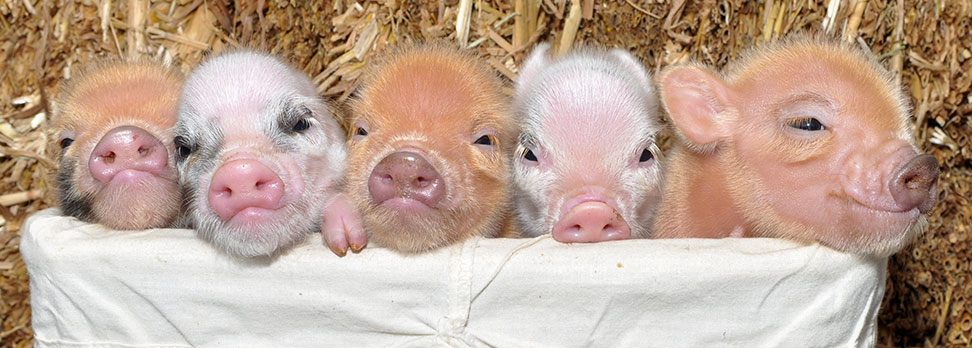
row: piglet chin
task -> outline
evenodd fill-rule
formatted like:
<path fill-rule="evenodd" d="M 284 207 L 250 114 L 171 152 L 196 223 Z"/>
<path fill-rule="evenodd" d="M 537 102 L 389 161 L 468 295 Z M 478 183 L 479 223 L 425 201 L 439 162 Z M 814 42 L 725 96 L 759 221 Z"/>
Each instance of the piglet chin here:
<path fill-rule="evenodd" d="M 101 223 L 110 228 L 131 230 L 166 227 L 173 222 L 179 212 L 181 205 L 180 191 L 176 182 L 143 172 L 134 171 L 138 173 L 120 173 L 110 182 L 104 185 L 94 197 L 93 213 Z"/>
<path fill-rule="evenodd" d="M 848 197 L 844 198 L 831 205 L 836 209 L 826 209 L 821 211 L 819 215 L 831 217 L 821 220 L 808 222 L 797 228 L 793 235 L 811 235 L 822 244 L 841 251 L 880 256 L 887 256 L 901 249 L 919 236 L 926 226 L 926 221 L 917 208 L 911 210 L 899 212 L 873 208 L 862 204 Z"/>
<path fill-rule="evenodd" d="M 143 171 L 132 169 L 126 169 L 114 175 L 109 183 L 111 185 L 133 185 L 145 180 L 154 181 L 153 179 L 160 180 L 160 178 L 156 178 L 153 174 Z"/>
<path fill-rule="evenodd" d="M 314 223 L 307 216 L 303 216 L 296 212 L 294 207 L 289 206 L 276 210 L 252 207 L 241 210 L 227 222 L 214 215 L 199 219 L 197 230 L 201 237 L 213 243 L 221 249 L 233 256 L 248 257 L 271 256 L 302 241 L 309 231 L 314 230 Z"/>

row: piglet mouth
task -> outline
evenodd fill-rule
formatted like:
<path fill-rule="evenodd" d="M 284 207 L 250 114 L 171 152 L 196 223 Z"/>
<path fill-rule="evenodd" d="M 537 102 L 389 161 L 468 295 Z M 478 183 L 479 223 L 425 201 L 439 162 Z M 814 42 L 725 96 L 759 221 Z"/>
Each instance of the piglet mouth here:
<path fill-rule="evenodd" d="M 391 198 L 379 203 L 379 205 L 396 211 L 407 213 L 424 213 L 432 209 L 434 209 L 422 202 L 422 201 L 404 197 L 394 197 L 396 198 Z"/>
<path fill-rule="evenodd" d="M 267 221 L 271 220 L 276 210 L 257 207 L 248 207 L 241 210 L 234 215 L 228 221 L 230 224 L 242 226 L 246 226 L 259 225 Z"/>
<path fill-rule="evenodd" d="M 846 194 L 844 197 L 845 204 L 851 209 L 857 212 L 858 215 L 867 216 L 872 216 L 885 219 L 900 220 L 912 220 L 917 218 L 921 213 L 917 206 L 909 209 L 889 209 L 875 206 L 864 203 L 854 197 Z"/>
<path fill-rule="evenodd" d="M 174 180 L 165 178 L 155 173 L 133 169 L 127 169 L 119 172 L 114 175 L 107 184 L 112 185 L 136 185 L 152 181 L 159 180 L 174 182 Z"/>

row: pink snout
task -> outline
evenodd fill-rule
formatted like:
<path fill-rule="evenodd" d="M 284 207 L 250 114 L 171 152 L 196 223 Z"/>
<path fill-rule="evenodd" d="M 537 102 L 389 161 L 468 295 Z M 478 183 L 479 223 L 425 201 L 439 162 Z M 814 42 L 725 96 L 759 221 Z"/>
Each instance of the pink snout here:
<path fill-rule="evenodd" d="M 927 213 L 933 208 L 937 200 L 937 183 L 940 173 L 937 160 L 931 155 L 924 154 L 916 157 L 898 169 L 893 176 L 889 185 L 890 191 L 896 203 L 901 207 L 909 210 L 917 207 L 921 213 Z"/>
<path fill-rule="evenodd" d="M 399 151 L 389 155 L 377 164 L 369 178 L 369 189 L 374 203 L 380 204 L 390 199 L 399 198 L 415 200 L 429 207 L 434 207 L 445 196 L 445 185 L 441 176 L 430 163 L 417 153 L 406 151 Z"/>
<path fill-rule="evenodd" d="M 148 173 L 156 175 L 164 173 L 168 163 L 168 154 L 164 145 L 154 136 L 144 129 L 129 125 L 115 128 L 106 133 L 96 145 L 88 161 L 88 168 L 94 178 L 103 183 L 108 183 L 117 178 L 136 180 Z"/>
<path fill-rule="evenodd" d="M 224 221 L 228 221 L 241 212 L 250 208 L 256 208 L 268 210 L 277 210 L 284 193 L 284 184 L 278 175 L 272 170 L 258 161 L 247 159 L 239 159 L 225 163 L 216 171 L 211 183 L 208 198 L 211 207 Z"/>
<path fill-rule="evenodd" d="M 595 242 L 628 239 L 631 235 L 630 227 L 615 210 L 603 202 L 590 201 L 579 204 L 571 209 L 554 225 L 552 233 L 554 239 L 563 243 L 586 242 Z"/>

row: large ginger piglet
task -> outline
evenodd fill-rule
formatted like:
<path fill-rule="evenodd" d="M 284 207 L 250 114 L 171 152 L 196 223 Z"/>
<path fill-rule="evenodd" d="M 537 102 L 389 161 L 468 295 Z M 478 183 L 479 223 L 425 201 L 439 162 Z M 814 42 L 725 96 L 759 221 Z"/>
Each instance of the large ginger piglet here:
<path fill-rule="evenodd" d="M 174 222 L 180 212 L 181 195 L 172 158 L 173 145 L 171 131 L 176 119 L 178 98 L 183 81 L 180 74 L 155 63 L 146 61 L 134 62 L 115 61 L 93 65 L 63 85 L 55 116 L 54 131 L 59 165 L 56 180 L 59 202 L 65 213 L 85 221 L 100 223 L 108 227 L 118 229 L 139 229 L 165 227 Z"/>
<path fill-rule="evenodd" d="M 337 121 L 334 108 L 318 96 L 309 78 L 274 57 L 252 52 L 240 51 L 220 55 L 205 62 L 189 75 L 180 102 L 176 142 L 180 181 L 185 190 L 187 219 L 202 237 L 230 254 L 247 257 L 276 254 L 302 241 L 308 233 L 322 229 L 328 244 L 335 253 L 343 255 L 349 246 L 356 250 L 364 246 L 366 239 L 355 210 L 340 191 L 346 161 L 345 136 Z"/>
<path fill-rule="evenodd" d="M 514 187 L 518 227 L 526 237 L 549 233 L 560 242 L 594 242 L 647 236 L 661 196 L 661 172 L 655 138 L 661 128 L 656 99 L 650 77 L 640 62 L 628 52 L 618 49 L 603 51 L 592 49 L 577 50 L 557 59 L 547 58 L 549 45 L 541 44 L 529 57 L 520 72 L 517 82 L 514 104 L 514 114 L 522 128 L 514 158 Z"/>
<path fill-rule="evenodd" d="M 817 38 L 798 37 L 757 48 L 732 65 L 724 76 L 697 65 L 670 66 L 659 78 L 661 99 L 683 142 L 673 153 L 656 230 L 657 237 L 720 237 L 731 236 L 779 237 L 802 241 L 814 241 L 839 250 L 861 254 L 888 255 L 906 246 L 926 225 L 923 214 L 930 211 L 937 200 L 938 163 L 932 156 L 918 153 L 910 130 L 908 102 L 890 73 L 858 48 Z"/>
<path fill-rule="evenodd" d="M 507 228 L 510 203 L 508 198 L 509 172 L 504 146 L 512 143 L 511 119 L 507 111 L 508 102 L 501 90 L 502 86 L 496 75 L 488 71 L 479 58 L 451 47 L 428 44 L 400 49 L 372 67 L 352 105 L 351 138 L 349 146 L 348 193 L 360 209 L 371 243 L 405 253 L 422 252 L 477 236 L 495 236 Z"/>

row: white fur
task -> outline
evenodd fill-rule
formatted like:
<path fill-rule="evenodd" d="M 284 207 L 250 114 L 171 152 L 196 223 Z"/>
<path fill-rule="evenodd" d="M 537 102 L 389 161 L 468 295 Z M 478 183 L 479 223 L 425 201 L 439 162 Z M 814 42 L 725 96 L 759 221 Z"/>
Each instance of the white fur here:
<path fill-rule="evenodd" d="M 178 165 L 183 185 L 189 188 L 187 213 L 202 237 L 231 254 L 243 256 L 272 255 L 299 242 L 309 233 L 319 228 L 325 204 L 331 201 L 338 192 L 345 171 L 346 153 L 343 133 L 334 116 L 333 110 L 318 96 L 314 87 L 307 77 L 275 58 L 254 52 L 242 51 L 224 54 L 211 59 L 192 72 L 183 91 L 177 128 L 179 134 L 198 143 L 199 149 Z M 246 155 L 270 167 L 284 181 L 285 189 L 283 201 L 287 202 L 270 220 L 257 226 L 235 226 L 222 221 L 208 204 L 208 189 L 215 172 L 226 161 L 237 155 Z M 279 125 L 280 116 L 295 107 L 305 107 L 311 111 L 310 128 L 300 133 L 290 132 Z"/>
<path fill-rule="evenodd" d="M 658 113 L 657 100 L 650 77 L 636 57 L 625 51 L 617 49 L 607 51 L 582 48 L 553 61 L 546 56 L 550 46 L 542 43 L 530 56 L 522 68 L 516 85 L 514 113 L 521 127 L 521 139 L 514 156 L 514 179 L 519 227 L 525 236 L 534 236 L 550 232 L 562 213 L 564 203 L 582 192 L 581 187 L 594 187 L 602 190 L 632 229 L 632 236 L 647 237 L 659 199 L 661 178 L 660 154 L 655 143 L 656 134 L 663 128 Z M 529 147 L 539 159 L 539 166 L 530 165 L 523 157 Z M 650 148 L 656 159 L 640 164 L 638 159 L 645 148 Z M 537 144 L 523 144 L 527 139 L 534 139 Z"/>

